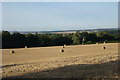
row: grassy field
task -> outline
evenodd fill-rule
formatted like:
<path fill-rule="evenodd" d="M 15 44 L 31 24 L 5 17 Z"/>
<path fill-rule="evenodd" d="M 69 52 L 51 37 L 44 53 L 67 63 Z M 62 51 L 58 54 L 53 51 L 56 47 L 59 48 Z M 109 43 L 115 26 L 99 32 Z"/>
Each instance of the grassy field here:
<path fill-rule="evenodd" d="M 102 44 L 96 45 L 98 44 L 86 45 L 80 45 L 66 46 L 64 49 L 65 52 L 60 52 L 60 49 L 62 49 L 62 46 L 46 47 L 40 47 L 26 48 L 12 49 L 13 50 L 16 52 L 13 54 L 10 53 L 11 49 L 2 49 L 2 67 L 3 71 L 2 72 L 3 78 L 14 77 L 21 77 L 26 78 L 24 77 L 41 78 L 118 78 L 118 43 L 108 43 L 106 44 Z M 106 49 L 101 48 L 106 45 Z"/>

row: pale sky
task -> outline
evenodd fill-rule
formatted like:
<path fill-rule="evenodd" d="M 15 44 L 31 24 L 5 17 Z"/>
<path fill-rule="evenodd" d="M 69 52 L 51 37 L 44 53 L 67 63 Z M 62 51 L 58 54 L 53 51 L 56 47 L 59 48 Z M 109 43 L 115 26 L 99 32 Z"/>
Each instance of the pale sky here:
<path fill-rule="evenodd" d="M 74 30 L 89 29 L 108 28 L 117 28 L 118 26 L 118 3 L 116 2 L 5 2 L 2 4 L 2 8 L 3 20 L 2 29 L 7 30 L 26 31 L 41 31 L 66 30 Z"/>

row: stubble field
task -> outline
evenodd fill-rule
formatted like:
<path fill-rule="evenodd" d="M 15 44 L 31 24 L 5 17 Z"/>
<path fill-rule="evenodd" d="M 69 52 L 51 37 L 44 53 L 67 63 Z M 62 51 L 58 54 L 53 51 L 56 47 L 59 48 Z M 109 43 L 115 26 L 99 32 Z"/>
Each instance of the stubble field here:
<path fill-rule="evenodd" d="M 23 78 L 118 78 L 118 43 L 108 43 L 106 44 L 102 44 L 96 45 L 98 44 L 86 45 L 80 45 L 66 46 L 64 49 L 64 53 L 60 52 L 60 49 L 62 49 L 62 46 L 46 47 L 40 47 L 26 48 L 12 49 L 13 50 L 16 52 L 13 54 L 10 53 L 11 49 L 7 49 L 3 49 L 2 52 L 2 74 L 3 78 L 8 78 L 12 77 Z M 101 48 L 105 45 L 106 49 Z"/>

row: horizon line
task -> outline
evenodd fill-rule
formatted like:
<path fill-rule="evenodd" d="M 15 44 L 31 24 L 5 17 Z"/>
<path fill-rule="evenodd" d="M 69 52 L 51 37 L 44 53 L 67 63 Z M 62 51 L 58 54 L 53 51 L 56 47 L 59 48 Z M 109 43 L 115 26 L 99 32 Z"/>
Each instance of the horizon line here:
<path fill-rule="evenodd" d="M 40 30 L 42 31 L 38 30 L 32 30 L 38 32 L 37 31 L 43 32 L 56 31 L 77 31 L 90 30 L 103 29 L 119 29 L 117 28 L 95 28 L 91 29 L 72 29 L 60 30 Z M 25 30 L 6 30 L 2 29 L 2 30 L 7 31 L 12 31 L 16 32 L 27 31 Z M 29 30 L 29 32 L 33 31 L 31 30 Z"/>

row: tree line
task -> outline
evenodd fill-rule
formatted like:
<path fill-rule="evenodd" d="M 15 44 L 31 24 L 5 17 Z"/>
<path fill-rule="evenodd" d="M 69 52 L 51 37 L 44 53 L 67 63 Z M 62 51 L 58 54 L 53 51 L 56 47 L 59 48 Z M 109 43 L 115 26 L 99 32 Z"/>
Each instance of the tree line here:
<path fill-rule="evenodd" d="M 76 31 L 76 33 L 68 34 L 37 34 L 39 33 L 33 34 L 29 33 L 27 34 L 23 34 L 16 32 L 15 32 L 11 34 L 9 33 L 11 32 L 5 31 L 3 29 L 2 34 L 2 48 L 24 48 L 25 46 L 30 47 L 38 47 L 53 46 L 61 46 L 65 44 L 68 45 L 73 45 L 88 44 L 92 44 L 98 42 L 100 43 L 105 42 L 120 42 L 119 39 L 120 41 L 120 36 L 117 35 L 119 34 L 108 34 L 108 32 L 106 31 L 98 33 L 89 33 L 85 31 L 82 32 Z"/>

